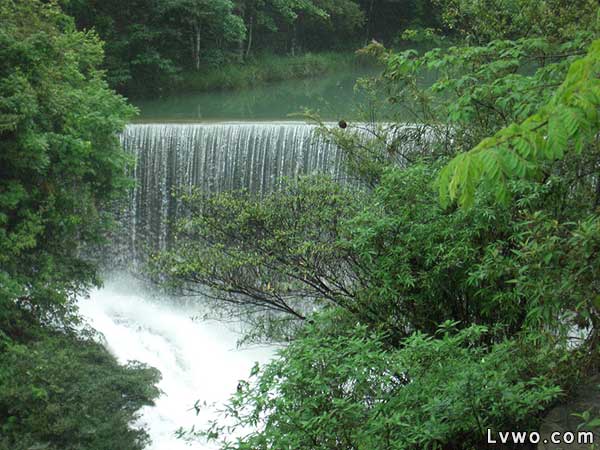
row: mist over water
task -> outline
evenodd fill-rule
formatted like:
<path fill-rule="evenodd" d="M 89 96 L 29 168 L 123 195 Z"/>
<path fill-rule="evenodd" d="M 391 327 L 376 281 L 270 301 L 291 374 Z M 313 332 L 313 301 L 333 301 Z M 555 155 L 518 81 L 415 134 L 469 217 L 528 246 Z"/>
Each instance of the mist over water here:
<path fill-rule="evenodd" d="M 142 408 L 140 425 L 145 426 L 153 441 L 150 450 L 177 450 L 190 448 L 185 442 L 176 438 L 174 434 L 178 428 L 190 429 L 194 425 L 198 429 L 214 415 L 214 408 L 203 410 L 197 417 L 194 407 L 195 401 L 222 404 L 236 391 L 238 380 L 248 377 L 255 360 L 263 363 L 273 356 L 275 350 L 266 348 L 236 349 L 236 342 L 240 336 L 231 325 L 217 322 L 198 321 L 191 318 L 203 313 L 200 306 L 178 304 L 166 298 L 156 298 L 143 290 L 140 285 L 132 280 L 109 281 L 104 288 L 92 292 L 89 299 L 80 299 L 79 306 L 82 314 L 91 326 L 104 335 L 106 347 L 123 363 L 132 360 L 140 361 L 156 368 L 163 374 L 158 387 L 163 393 L 156 401 L 156 406 Z M 210 449 L 215 447 L 203 442 L 194 443 L 194 449 Z"/>
<path fill-rule="evenodd" d="M 173 224 L 186 213 L 185 206 L 174 193 L 190 192 L 195 188 L 211 193 L 243 189 L 261 196 L 278 189 L 283 178 L 293 178 L 309 174 L 325 174 L 341 182 L 346 182 L 342 150 L 315 132 L 315 126 L 299 122 L 247 122 L 239 123 L 134 124 L 127 127 L 121 136 L 123 147 L 136 160 L 132 172 L 135 184 L 124 204 L 117 208 L 118 227 L 111 239 L 111 246 L 102 252 L 112 271 L 122 268 L 135 271 L 143 268 L 148 253 L 168 249 L 173 237 Z M 157 298 L 153 292 L 146 292 L 135 281 L 110 281 L 105 288 L 92 292 L 90 300 L 80 300 L 81 312 L 95 329 L 104 335 L 106 347 L 123 363 L 134 359 L 158 369 L 163 375 L 159 387 L 164 393 L 156 402 L 156 406 L 144 408 L 139 426 L 147 428 L 153 442 L 149 450 L 177 450 L 190 447 L 173 435 L 177 429 L 199 428 L 215 415 L 213 410 L 202 411 L 197 418 L 194 406 L 196 401 L 223 404 L 236 389 L 239 380 L 247 377 L 255 361 L 265 362 L 275 353 L 272 349 L 236 350 L 236 342 L 241 336 L 223 322 L 194 322 L 191 317 L 203 315 L 199 302 L 184 304 L 173 299 Z M 358 123 L 347 128 L 366 139 L 371 135 L 365 125 Z M 414 133 L 415 125 L 405 125 L 398 130 L 403 133 Z M 403 152 L 418 150 L 409 138 Z M 195 443 L 194 448 L 210 448 L 207 444 Z"/>
<path fill-rule="evenodd" d="M 120 138 L 125 150 L 135 158 L 132 175 L 136 183 L 126 202 L 117 211 L 119 227 L 105 256 L 110 267 L 141 268 L 148 251 L 164 250 L 169 246 L 171 225 L 182 213 L 180 201 L 172 194 L 176 191 L 188 192 L 195 187 L 213 193 L 244 188 L 260 195 L 276 189 L 282 178 L 314 173 L 327 173 L 335 178 L 342 174 L 341 153 L 333 144 L 315 135 L 313 126 L 297 122 L 254 123 L 174 124 L 136 124 L 128 126 Z M 215 416 L 214 408 L 204 410 L 197 416 L 194 407 L 197 401 L 222 405 L 236 389 L 239 379 L 247 378 L 255 361 L 266 362 L 275 352 L 267 348 L 238 350 L 235 345 L 241 336 L 229 323 L 194 321 L 192 317 L 202 316 L 204 312 L 198 302 L 185 304 L 173 299 L 156 297 L 155 293 L 146 291 L 136 281 L 118 276 L 100 290 L 93 291 L 89 299 L 79 300 L 80 311 L 92 327 L 104 335 L 106 347 L 123 363 L 134 359 L 160 370 L 162 377 L 159 387 L 164 392 L 156 401 L 156 406 L 143 408 L 139 425 L 145 427 L 154 441 L 149 450 L 178 450 L 190 447 L 174 436 L 179 427 L 188 430 L 193 426 L 199 429 Z M 192 448 L 213 448 L 206 443 L 198 442 Z"/>
<path fill-rule="evenodd" d="M 117 211 L 119 227 L 111 238 L 111 246 L 102 253 L 113 271 L 119 267 L 137 270 L 142 269 L 148 252 L 168 249 L 172 240 L 173 223 L 185 213 L 185 207 L 174 193 L 189 192 L 196 187 L 210 193 L 244 189 L 260 196 L 278 189 L 283 178 L 293 178 L 309 174 L 326 174 L 338 181 L 345 182 L 342 150 L 315 132 L 315 126 L 299 122 L 242 123 L 130 124 L 120 136 L 124 149 L 136 159 L 132 174 L 135 184 L 124 204 Z M 104 335 L 106 347 L 123 363 L 134 360 L 156 368 L 163 374 L 159 387 L 163 392 L 155 406 L 143 408 L 139 426 L 145 427 L 154 442 L 149 450 L 178 450 L 190 447 L 174 436 L 177 429 L 201 428 L 216 415 L 214 409 L 203 409 L 198 417 L 194 408 L 197 401 L 222 405 L 236 389 L 239 380 L 247 377 L 255 361 L 266 362 L 274 353 L 273 349 L 236 350 L 236 343 L 242 336 L 223 322 L 200 322 L 192 320 L 193 316 L 202 316 L 201 299 L 195 303 L 183 303 L 174 299 L 156 297 L 154 291 L 147 292 L 135 281 L 117 277 L 104 288 L 91 293 L 91 298 L 80 300 L 80 310 L 92 327 Z M 365 125 L 357 124 L 349 128 L 368 138 Z M 205 443 L 195 443 L 194 448 L 211 448 Z"/>

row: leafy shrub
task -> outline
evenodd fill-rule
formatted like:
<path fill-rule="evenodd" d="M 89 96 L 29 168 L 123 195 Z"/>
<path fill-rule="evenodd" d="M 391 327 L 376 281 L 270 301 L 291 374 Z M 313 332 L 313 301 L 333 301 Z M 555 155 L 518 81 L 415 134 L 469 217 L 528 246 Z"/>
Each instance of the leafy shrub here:
<path fill-rule="evenodd" d="M 96 450 L 141 449 L 147 440 L 145 432 L 129 428 L 140 406 L 151 404 L 158 393 L 154 385 L 158 378 L 156 371 L 137 365 L 122 366 L 100 345 L 87 338 L 75 336 L 72 330 L 77 319 L 75 298 L 94 285 L 99 285 L 96 267 L 82 256 L 82 247 L 99 243 L 111 219 L 104 207 L 122 192 L 128 184 L 124 171 L 128 160 L 119 143 L 118 133 L 135 110 L 109 88 L 99 67 L 103 59 L 102 44 L 94 33 L 77 31 L 72 19 L 62 13 L 55 2 L 0 0 L 0 198 L 0 449 L 5 450 L 46 449 L 92 449 Z"/>
<path fill-rule="evenodd" d="M 97 282 L 96 269 L 81 257 L 81 247 L 99 242 L 111 218 L 102 208 L 124 190 L 128 183 L 124 169 L 128 159 L 120 146 L 117 134 L 135 111 L 123 99 L 108 88 L 102 71 L 98 68 L 103 58 L 102 45 L 95 34 L 76 31 L 72 20 L 60 12 L 57 6 L 36 1 L 18 2 L 0 0 L 0 172 L 0 310 L 16 301 L 35 312 L 39 318 L 54 321 L 68 318 L 74 296 Z"/>
<path fill-rule="evenodd" d="M 227 426 L 215 424 L 205 434 L 224 449 L 394 449 L 443 448 L 470 449 L 484 443 L 487 429 L 534 429 L 540 412 L 560 395 L 561 391 L 552 375 L 557 364 L 552 347 L 524 345 L 515 341 L 505 341 L 489 346 L 481 344 L 490 334 L 486 328 L 474 325 L 459 331 L 453 329 L 453 323 L 447 323 L 434 335 L 415 333 L 394 350 L 387 348 L 381 336 L 368 331 L 367 327 L 359 325 L 343 330 L 327 322 L 336 319 L 334 314 L 306 328 L 303 334 L 262 370 L 256 367 L 248 384 L 242 383 L 238 392 L 231 400 L 221 419 Z M 236 440 L 230 437 L 237 428 L 256 430 Z M 338 332 L 330 332 L 332 325 Z"/>
<path fill-rule="evenodd" d="M 328 73 L 343 70 L 358 62 L 351 53 L 346 54 L 324 53 L 307 53 L 299 56 L 260 56 L 243 64 L 237 63 L 228 63 L 215 67 L 209 67 L 198 72 L 190 71 L 184 72 L 181 76 L 181 80 L 173 85 L 179 91 L 200 91 L 241 89 L 272 82 L 315 77 Z"/>
<path fill-rule="evenodd" d="M 141 450 L 149 440 L 146 432 L 131 425 L 138 416 L 137 410 L 145 405 L 152 405 L 159 392 L 155 386 L 160 376 L 158 371 L 137 363 L 131 363 L 125 366 L 119 365 L 103 346 L 90 339 L 38 329 L 36 338 L 25 343 L 0 343 L 0 450 L 24 450 L 34 448 L 42 448 L 50 450 L 74 450 L 78 449 L 111 450 L 120 449 Z"/>

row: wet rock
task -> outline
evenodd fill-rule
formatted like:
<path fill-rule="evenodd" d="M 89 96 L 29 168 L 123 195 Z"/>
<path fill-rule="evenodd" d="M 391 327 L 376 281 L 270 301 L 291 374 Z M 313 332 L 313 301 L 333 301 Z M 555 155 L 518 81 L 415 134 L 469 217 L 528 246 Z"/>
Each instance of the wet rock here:
<path fill-rule="evenodd" d="M 567 402 L 552 409 L 544 419 L 540 428 L 541 439 L 536 450 L 583 450 L 600 449 L 600 427 L 591 428 L 580 425 L 585 421 L 576 415 L 589 411 L 590 419 L 600 418 L 600 374 L 589 379 L 585 384 L 578 388 L 573 396 Z M 552 443 L 552 433 L 561 433 L 555 437 L 569 441 L 571 436 L 564 433 L 572 433 L 574 439 L 572 443 Z M 591 436 L 578 433 L 591 431 L 593 433 L 593 440 L 594 446 L 590 445 L 589 440 Z M 588 442 L 584 444 L 584 438 Z"/>

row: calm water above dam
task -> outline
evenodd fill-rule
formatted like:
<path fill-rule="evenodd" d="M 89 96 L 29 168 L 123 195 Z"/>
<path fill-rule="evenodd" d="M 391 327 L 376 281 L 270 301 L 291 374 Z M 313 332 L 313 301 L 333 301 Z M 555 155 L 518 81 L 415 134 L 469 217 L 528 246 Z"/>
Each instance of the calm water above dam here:
<path fill-rule="evenodd" d="M 175 94 L 160 98 L 131 101 L 141 110 L 137 122 L 226 121 L 253 121 L 284 120 L 293 119 L 295 114 L 302 113 L 307 109 L 318 112 L 324 119 L 335 120 L 340 118 L 355 119 L 360 117 L 359 104 L 365 109 L 365 95 L 355 91 L 354 86 L 357 79 L 375 75 L 379 70 L 375 68 L 355 68 L 355 69 L 328 75 L 322 78 L 284 81 L 242 90 L 234 90 Z"/>

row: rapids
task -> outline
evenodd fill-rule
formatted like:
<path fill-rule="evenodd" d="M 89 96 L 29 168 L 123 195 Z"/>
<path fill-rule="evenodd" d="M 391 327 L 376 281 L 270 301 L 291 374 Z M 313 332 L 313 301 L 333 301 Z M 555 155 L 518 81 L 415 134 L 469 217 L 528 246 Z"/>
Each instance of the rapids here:
<path fill-rule="evenodd" d="M 117 208 L 118 227 L 110 239 L 111 247 L 100 253 L 108 266 L 113 271 L 142 268 L 148 252 L 168 249 L 172 240 L 172 225 L 186 212 L 175 192 L 189 192 L 195 187 L 211 193 L 242 189 L 262 195 L 277 189 L 283 178 L 317 173 L 326 174 L 341 182 L 346 182 L 342 150 L 315 132 L 315 126 L 299 122 L 239 122 L 235 123 L 129 124 L 120 137 L 124 149 L 135 160 L 130 172 L 135 183 L 124 203 Z M 152 292 L 146 292 L 130 280 L 112 281 L 104 289 L 91 292 L 91 299 L 80 299 L 80 310 L 94 328 L 104 335 L 106 347 L 122 362 L 136 360 L 157 368 L 163 377 L 159 387 L 164 393 L 157 401 L 155 407 L 144 408 L 139 425 L 147 429 L 153 441 L 150 450 L 177 450 L 189 447 L 173 436 L 177 429 L 201 428 L 215 414 L 210 410 L 202 411 L 197 418 L 193 407 L 197 401 L 222 404 L 237 387 L 238 380 L 247 377 L 255 361 L 264 362 L 274 355 L 274 348 L 236 350 L 236 342 L 241 336 L 227 324 L 192 321 L 191 317 L 203 313 L 198 307 L 155 296 Z M 350 127 L 369 138 L 364 124 Z M 408 142 L 404 151 L 415 151 L 416 147 Z M 401 128 L 409 133 L 413 132 L 413 124 Z"/>
<path fill-rule="evenodd" d="M 132 360 L 143 362 L 160 370 L 162 377 L 158 387 L 163 393 L 156 401 L 156 406 L 142 408 L 139 426 L 145 426 L 153 442 L 147 450 L 212 449 L 207 443 L 199 442 L 192 447 L 187 446 L 184 441 L 176 438 L 175 431 L 180 427 L 186 429 L 202 427 L 214 413 L 214 408 L 202 409 L 198 417 L 194 409 L 196 401 L 220 405 L 236 390 L 238 380 L 248 376 L 255 361 L 266 362 L 273 354 L 273 348 L 236 349 L 236 342 L 240 336 L 234 326 L 222 323 L 192 320 L 203 312 L 198 307 L 173 303 L 168 299 L 155 298 L 131 280 L 109 282 L 104 288 L 92 292 L 89 299 L 80 299 L 79 306 L 81 313 L 93 327 L 103 335 L 106 347 L 123 363 Z"/>

